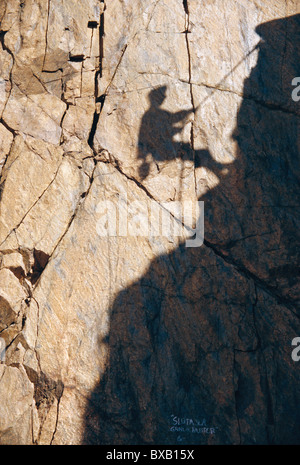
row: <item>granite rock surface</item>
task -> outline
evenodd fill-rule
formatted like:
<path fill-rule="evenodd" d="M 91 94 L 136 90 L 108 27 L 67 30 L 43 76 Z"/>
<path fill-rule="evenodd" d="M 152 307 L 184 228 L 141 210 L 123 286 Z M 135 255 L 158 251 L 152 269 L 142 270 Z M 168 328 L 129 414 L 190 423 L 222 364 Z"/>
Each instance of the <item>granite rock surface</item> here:
<path fill-rule="evenodd" d="M 300 92 L 291 81 L 300 76 L 300 0 L 131 0 L 90 0 L 75 2 L 71 0 L 1 0 L 0 11 L 0 444 L 300 444 L 299 363 L 292 358 L 292 340 L 299 336 L 300 265 L 299 260 L 299 152 Z M 204 222 L 204 237 L 192 244 L 193 233 Z"/>

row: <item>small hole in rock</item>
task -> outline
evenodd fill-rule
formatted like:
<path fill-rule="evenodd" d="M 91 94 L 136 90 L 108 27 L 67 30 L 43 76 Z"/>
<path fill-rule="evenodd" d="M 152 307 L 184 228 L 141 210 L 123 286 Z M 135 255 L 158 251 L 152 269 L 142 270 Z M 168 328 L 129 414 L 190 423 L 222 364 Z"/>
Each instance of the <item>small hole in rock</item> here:
<path fill-rule="evenodd" d="M 96 28 L 97 28 L 98 24 L 97 21 L 89 21 L 88 24 L 88 28 L 93 28 L 91 29 Z"/>
<path fill-rule="evenodd" d="M 84 55 L 74 55 L 76 56 L 71 56 L 69 57 L 69 61 L 74 62 L 83 62 L 84 60 Z"/>

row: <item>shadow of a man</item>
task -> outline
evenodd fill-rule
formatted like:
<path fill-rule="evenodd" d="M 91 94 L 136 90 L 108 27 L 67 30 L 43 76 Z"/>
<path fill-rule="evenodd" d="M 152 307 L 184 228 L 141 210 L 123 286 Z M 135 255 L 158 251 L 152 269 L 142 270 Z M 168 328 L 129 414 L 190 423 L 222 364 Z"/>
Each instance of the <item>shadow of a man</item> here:
<path fill-rule="evenodd" d="M 140 159 L 139 174 L 142 181 L 149 175 L 150 163 L 154 161 L 159 171 L 159 162 L 172 160 L 180 156 L 182 152 L 181 144 L 175 141 L 174 137 L 181 132 L 185 125 L 188 115 L 193 114 L 193 109 L 179 111 L 175 113 L 169 112 L 161 107 L 166 97 L 167 86 L 159 86 L 150 91 L 148 97 L 150 106 L 142 118 L 139 132 L 138 151 L 138 163 Z M 191 150 L 189 146 L 185 154 L 191 159 Z"/>
<path fill-rule="evenodd" d="M 199 248 L 187 248 L 182 243 L 174 252 L 155 258 L 142 278 L 118 294 L 111 310 L 108 343 L 110 356 L 105 372 L 90 398 L 86 412 L 84 444 L 283 444 L 300 443 L 299 423 L 300 413 L 296 391 L 299 385 L 299 369 L 290 357 L 290 342 L 299 328 L 299 320 L 295 313 L 296 304 L 299 300 L 299 276 L 285 276 L 283 272 L 299 259 L 295 242 L 299 229 L 299 188 L 297 183 L 299 156 L 299 108 L 291 97 L 293 77 L 299 76 L 300 15 L 261 24 L 256 30 L 262 38 L 257 64 L 244 84 L 244 97 L 237 116 L 237 124 L 234 136 L 238 144 L 238 155 L 230 168 L 231 173 L 216 187 L 199 200 L 205 200 L 205 245 Z M 148 175 L 148 162 L 144 155 L 150 152 L 156 160 L 173 158 L 174 121 L 182 121 L 188 113 L 156 117 L 163 97 L 152 106 L 141 125 L 140 142 L 143 177 Z"/>
<path fill-rule="evenodd" d="M 176 135 L 183 131 L 184 127 L 188 122 L 188 116 L 195 112 L 197 109 L 182 110 L 175 113 L 169 112 L 161 107 L 166 98 L 167 86 L 159 86 L 150 91 L 148 97 L 150 106 L 142 118 L 139 132 L 138 149 L 139 174 L 141 182 L 149 176 L 151 163 L 155 164 L 158 171 L 160 171 L 160 162 L 165 163 L 175 159 L 179 159 L 193 161 L 196 167 L 203 166 L 208 168 L 216 174 L 221 175 L 221 172 L 224 167 L 221 163 L 216 162 L 207 150 L 200 150 L 194 151 L 190 144 L 178 141 L 176 141 Z"/>

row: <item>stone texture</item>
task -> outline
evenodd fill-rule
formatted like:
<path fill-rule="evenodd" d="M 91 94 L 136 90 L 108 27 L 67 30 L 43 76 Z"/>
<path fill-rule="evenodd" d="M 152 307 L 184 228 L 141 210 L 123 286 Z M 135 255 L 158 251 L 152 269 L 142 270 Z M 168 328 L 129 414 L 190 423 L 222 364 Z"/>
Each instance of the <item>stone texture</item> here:
<path fill-rule="evenodd" d="M 292 100 L 292 79 L 299 75 L 299 4 L 298 0 L 247 1 L 197 0 L 89 1 L 83 2 L 47 0 L 3 0 L 0 5 L 0 336 L 6 347 L 0 363 L 0 444 L 299 444 L 299 367 L 292 357 L 292 339 L 299 336 L 299 102 Z M 198 218 L 195 212 L 183 221 L 176 206 L 204 201 L 205 242 L 199 247 L 185 247 Z M 150 210 L 154 216 L 152 227 L 157 231 L 160 215 L 167 220 L 170 211 L 180 234 L 134 234 L 134 227 L 145 228 Z M 122 234 L 105 233 L 115 214 Z M 129 230 L 119 220 L 129 204 Z"/>

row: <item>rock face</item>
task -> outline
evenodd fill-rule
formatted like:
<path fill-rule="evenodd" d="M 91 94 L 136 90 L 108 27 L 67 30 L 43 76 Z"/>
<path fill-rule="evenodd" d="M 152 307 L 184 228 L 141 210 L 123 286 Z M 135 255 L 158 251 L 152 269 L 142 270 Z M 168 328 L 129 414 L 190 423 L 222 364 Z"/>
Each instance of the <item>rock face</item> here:
<path fill-rule="evenodd" d="M 0 4 L 0 343 L 0 444 L 300 444 L 299 363 L 292 355 L 292 341 L 300 336 L 299 313 L 299 178 L 300 56 L 300 6 L 298 0 L 213 0 L 109 1 L 3 0 Z M 191 243 L 191 230 L 204 221 L 204 239 Z M 183 218 L 179 214 L 186 204 L 194 211 Z M 172 222 L 172 228 L 160 227 L 165 219 Z"/>

